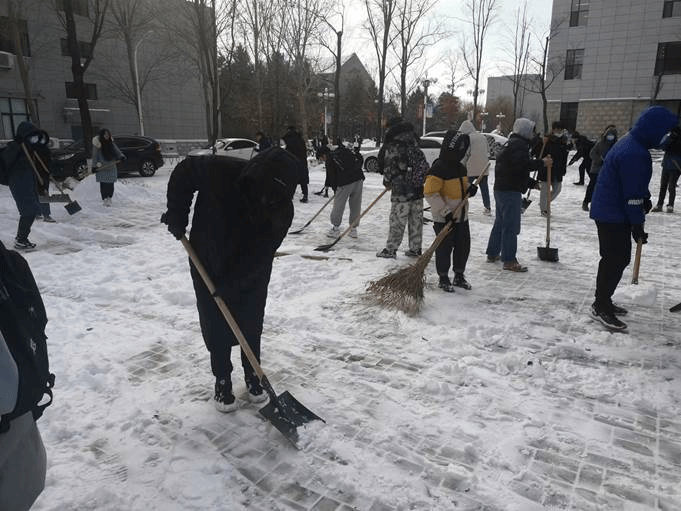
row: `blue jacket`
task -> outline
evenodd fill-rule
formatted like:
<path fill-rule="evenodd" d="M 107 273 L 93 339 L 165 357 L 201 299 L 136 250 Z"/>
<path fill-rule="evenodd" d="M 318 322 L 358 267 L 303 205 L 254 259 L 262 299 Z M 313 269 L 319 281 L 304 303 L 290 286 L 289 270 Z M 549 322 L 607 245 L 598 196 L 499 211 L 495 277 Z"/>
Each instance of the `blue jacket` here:
<path fill-rule="evenodd" d="M 597 180 L 593 195 L 590 217 L 598 222 L 628 224 L 643 224 L 645 220 L 645 213 L 643 209 L 644 200 L 651 196 L 648 188 L 652 173 L 652 162 L 649 150 L 658 147 L 664 135 L 678 124 L 677 116 L 664 107 L 652 106 L 644 111 L 628 134 L 617 142 L 607 154 Z"/>

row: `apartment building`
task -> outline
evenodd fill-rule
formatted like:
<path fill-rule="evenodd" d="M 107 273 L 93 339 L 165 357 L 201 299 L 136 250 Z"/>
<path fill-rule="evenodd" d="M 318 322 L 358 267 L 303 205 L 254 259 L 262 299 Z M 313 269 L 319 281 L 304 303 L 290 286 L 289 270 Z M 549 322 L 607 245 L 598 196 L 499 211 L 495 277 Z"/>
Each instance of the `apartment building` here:
<path fill-rule="evenodd" d="M 549 45 L 549 74 L 555 74 L 555 80 L 547 92 L 549 122 L 560 119 L 570 128 L 592 136 L 597 136 L 607 124 L 613 123 L 624 131 L 629 129 L 641 111 L 652 103 L 663 105 L 678 113 L 681 106 L 681 0 L 553 0 L 552 21 L 552 35 Z"/>
<path fill-rule="evenodd" d="M 121 32 L 114 24 L 113 16 L 109 13 L 100 39 L 93 50 L 88 42 L 92 29 L 92 4 L 86 0 L 73 0 L 81 55 L 86 57 L 93 53 L 93 60 L 85 75 L 89 108 L 94 129 L 108 127 L 115 134 L 142 134 L 159 139 L 208 139 L 204 103 L 200 84 L 188 58 L 169 42 L 167 31 L 162 29 L 160 24 L 151 24 L 143 31 L 134 34 L 133 62 L 129 59 Z M 28 70 L 29 95 L 35 106 L 40 126 L 52 136 L 61 139 L 79 139 L 82 135 L 80 116 L 74 92 L 71 59 L 66 41 L 66 32 L 61 20 L 60 1 L 15 0 L 20 39 Z M 11 138 L 17 125 L 27 118 L 28 107 L 24 81 L 20 76 L 17 53 L 11 28 L 13 21 L 9 19 L 8 2 L 0 2 L 0 140 Z M 159 13 L 168 12 L 168 5 L 156 0 L 144 0 L 148 7 L 157 9 Z M 138 84 L 141 92 L 141 121 L 135 100 Z M 139 81 L 133 84 L 131 66 L 138 68 Z"/>

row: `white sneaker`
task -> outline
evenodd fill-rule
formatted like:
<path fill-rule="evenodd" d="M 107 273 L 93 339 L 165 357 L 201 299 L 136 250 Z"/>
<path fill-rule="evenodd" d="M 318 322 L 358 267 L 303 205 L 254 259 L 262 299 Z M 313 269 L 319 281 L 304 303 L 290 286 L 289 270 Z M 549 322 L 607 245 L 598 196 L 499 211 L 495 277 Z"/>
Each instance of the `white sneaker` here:
<path fill-rule="evenodd" d="M 112 204 L 112 199 L 110 198 L 105 198 L 103 201 L 104 206 L 110 207 Z"/>
<path fill-rule="evenodd" d="M 357 228 L 352 228 L 350 231 L 349 236 L 352 238 L 358 238 Z"/>
<path fill-rule="evenodd" d="M 332 227 L 327 233 L 327 237 L 333 238 L 337 238 L 340 234 L 340 228 L 337 226 L 332 226 Z"/>
<path fill-rule="evenodd" d="M 484 215 L 487 216 L 491 216 L 491 209 L 489 208 L 485 208 L 483 212 Z"/>

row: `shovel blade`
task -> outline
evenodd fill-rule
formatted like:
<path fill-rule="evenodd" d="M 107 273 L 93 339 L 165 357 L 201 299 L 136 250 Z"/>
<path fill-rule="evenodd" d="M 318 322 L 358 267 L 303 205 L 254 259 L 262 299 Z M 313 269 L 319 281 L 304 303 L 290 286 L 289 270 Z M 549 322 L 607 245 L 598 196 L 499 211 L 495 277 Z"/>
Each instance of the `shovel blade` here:
<path fill-rule="evenodd" d="M 70 216 L 78 212 L 82 209 L 78 203 L 76 202 L 78 201 L 73 201 L 71 202 L 70 202 L 64 206 Z"/>
<path fill-rule="evenodd" d="M 537 247 L 537 253 L 540 260 L 550 262 L 559 262 L 558 252 L 558 248 L 542 247 Z"/>
<path fill-rule="evenodd" d="M 259 410 L 260 414 L 268 420 L 287 438 L 296 446 L 298 438 L 297 428 L 314 420 L 323 420 L 299 402 L 286 390 L 274 400 L 270 399 L 269 403 Z"/>
<path fill-rule="evenodd" d="M 528 199 L 524 197 L 523 197 L 521 205 L 521 211 L 523 214 L 528 207 L 529 207 L 532 202 L 533 201 Z"/>

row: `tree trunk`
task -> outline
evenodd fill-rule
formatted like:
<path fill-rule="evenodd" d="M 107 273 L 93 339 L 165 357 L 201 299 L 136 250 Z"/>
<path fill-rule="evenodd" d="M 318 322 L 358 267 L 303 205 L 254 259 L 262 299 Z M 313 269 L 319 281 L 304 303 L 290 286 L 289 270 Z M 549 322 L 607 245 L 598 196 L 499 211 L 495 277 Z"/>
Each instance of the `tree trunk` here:
<path fill-rule="evenodd" d="M 342 31 L 338 31 L 337 34 L 336 70 L 334 80 L 334 108 L 333 131 L 333 136 L 336 137 L 340 136 L 340 104 L 341 98 L 340 83 L 342 59 L 341 50 L 342 44 Z"/>
<path fill-rule="evenodd" d="M 35 103 L 32 96 L 29 70 L 24 59 L 24 55 L 19 26 L 19 20 L 18 13 L 13 0 L 9 0 L 9 17 L 13 40 L 14 40 L 16 59 L 24 92 L 25 101 L 28 109 L 30 119 L 34 124 L 39 125 L 39 121 Z"/>

